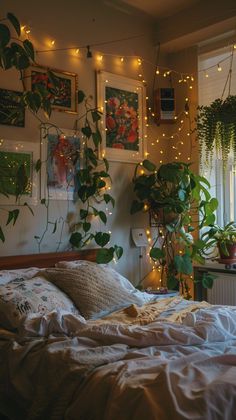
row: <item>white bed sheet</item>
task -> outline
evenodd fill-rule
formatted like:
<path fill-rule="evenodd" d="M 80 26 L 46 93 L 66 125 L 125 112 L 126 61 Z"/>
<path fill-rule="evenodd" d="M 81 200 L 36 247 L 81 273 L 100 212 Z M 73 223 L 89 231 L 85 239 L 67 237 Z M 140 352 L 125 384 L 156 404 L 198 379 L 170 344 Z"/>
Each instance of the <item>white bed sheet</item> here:
<path fill-rule="evenodd" d="M 111 315 L 108 319 L 97 321 L 89 321 L 58 311 L 43 317 L 34 316 L 26 321 L 18 335 L 0 330 L 0 382 L 0 408 L 13 419 L 118 420 L 181 419 L 234 420 L 236 412 L 236 307 L 207 307 L 187 302 L 178 297 L 156 303 L 156 320 L 146 325 L 127 324 L 113 320 Z"/>

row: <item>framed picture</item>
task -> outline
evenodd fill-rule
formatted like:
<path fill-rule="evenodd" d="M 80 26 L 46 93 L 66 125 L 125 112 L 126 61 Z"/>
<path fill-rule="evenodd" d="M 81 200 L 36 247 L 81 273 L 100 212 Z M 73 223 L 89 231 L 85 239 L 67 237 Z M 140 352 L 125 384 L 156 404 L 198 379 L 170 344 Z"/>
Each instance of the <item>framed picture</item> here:
<path fill-rule="evenodd" d="M 24 108 L 20 106 L 21 96 L 22 98 L 22 92 L 15 91 L 4 89 L 0 89 L 0 105 L 1 103 L 0 112 L 0 124 L 8 125 L 12 126 L 21 127 L 25 127 L 25 112 Z"/>
<path fill-rule="evenodd" d="M 145 134 L 145 107 L 146 90 L 142 82 L 121 76 L 102 71 L 97 73 L 97 93 L 98 107 L 103 113 L 101 121 L 102 146 L 100 152 L 101 157 L 105 156 L 108 160 L 115 161 L 131 162 L 136 163 L 144 159 L 146 149 Z"/>
<path fill-rule="evenodd" d="M 41 172 L 41 198 L 47 198 L 59 200 L 73 200 L 76 185 L 75 174 L 81 165 L 81 148 L 80 139 L 78 135 L 75 131 L 66 129 L 61 129 L 57 132 L 50 133 L 43 129 L 41 131 L 41 159 L 42 163 Z"/>
<path fill-rule="evenodd" d="M 70 113 L 77 113 L 77 107 L 78 99 L 77 101 L 78 78 L 77 74 L 59 70 L 44 67 L 36 66 L 32 66 L 26 70 L 24 74 L 26 85 L 34 92 L 36 85 L 40 85 L 45 88 L 49 91 L 50 99 L 53 109 Z M 48 71 L 52 72 L 57 81 L 58 82 L 53 86 L 47 73 Z"/>
<path fill-rule="evenodd" d="M 36 172 L 35 167 L 36 163 L 39 158 L 39 144 L 30 142 L 20 142 L 2 139 L 0 142 L 0 203 L 8 205 L 23 205 L 26 203 L 32 205 L 36 205 L 38 200 L 38 195 L 39 185 L 38 180 L 39 174 Z"/>

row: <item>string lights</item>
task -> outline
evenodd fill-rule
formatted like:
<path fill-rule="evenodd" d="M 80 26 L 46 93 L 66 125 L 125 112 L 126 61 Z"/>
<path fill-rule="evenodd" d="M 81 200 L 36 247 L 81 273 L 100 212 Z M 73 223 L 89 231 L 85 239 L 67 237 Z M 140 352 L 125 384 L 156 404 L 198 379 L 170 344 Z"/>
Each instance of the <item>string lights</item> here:
<path fill-rule="evenodd" d="M 155 74 L 158 78 L 162 78 L 169 79 L 175 76 L 177 77 L 177 83 L 181 84 L 186 87 L 187 90 L 192 91 L 195 78 L 195 74 L 190 74 L 186 72 L 178 71 L 172 68 L 160 65 L 159 60 L 159 55 L 156 63 L 151 62 L 140 56 L 132 55 L 119 55 L 98 51 L 97 48 L 106 45 L 132 40 L 146 36 L 145 34 L 140 34 L 129 37 L 106 41 L 98 44 L 82 45 L 72 47 L 58 48 L 53 48 L 42 50 L 38 50 L 36 54 L 41 54 L 49 52 L 68 51 L 73 51 L 73 54 L 79 58 L 82 59 L 84 55 L 83 52 L 85 50 L 86 58 L 90 59 L 95 57 L 96 63 L 100 66 L 106 66 L 106 59 L 114 58 L 118 62 L 123 65 L 132 61 L 137 70 L 137 75 L 144 85 L 146 85 L 144 66 L 148 65 L 153 67 Z M 166 134 L 165 132 L 161 133 L 159 137 L 168 141 L 170 146 L 176 153 L 173 159 L 177 160 L 181 158 L 183 143 L 180 136 L 186 120 L 188 122 L 190 127 L 187 131 L 187 136 L 190 137 L 190 144 L 192 142 L 191 135 L 192 135 L 191 124 L 189 113 L 189 99 L 187 96 L 184 106 L 184 110 L 174 117 L 174 119 L 178 125 L 175 132 L 170 135 Z M 230 54 L 217 63 L 206 68 L 199 70 L 199 73 L 203 72 L 206 78 L 210 77 L 210 70 L 215 69 L 218 71 L 222 71 L 222 64 L 231 58 L 231 54 Z M 157 119 L 155 113 L 151 106 L 147 105 L 148 116 L 145 122 L 146 128 L 150 128 L 149 119 Z M 159 163 L 162 164 L 165 157 L 165 151 L 161 148 L 159 149 L 160 157 Z M 149 146 L 154 147 L 159 143 L 159 138 L 150 142 L 149 141 Z M 26 33 L 29 34 L 31 30 L 29 26 L 24 25 L 21 29 Z M 55 38 L 51 42 L 51 47 L 55 47 L 56 42 Z M 234 53 L 236 50 L 236 43 L 233 43 L 232 48 Z M 189 162 L 191 159 L 191 154 L 187 158 Z M 148 140 L 148 136 L 145 134 L 145 140 Z M 183 117 L 184 115 L 186 117 L 184 122 Z M 147 158 L 149 153 L 145 154 Z M 170 145 L 173 141 L 174 145 Z M 148 103 L 148 96 L 146 99 Z"/>

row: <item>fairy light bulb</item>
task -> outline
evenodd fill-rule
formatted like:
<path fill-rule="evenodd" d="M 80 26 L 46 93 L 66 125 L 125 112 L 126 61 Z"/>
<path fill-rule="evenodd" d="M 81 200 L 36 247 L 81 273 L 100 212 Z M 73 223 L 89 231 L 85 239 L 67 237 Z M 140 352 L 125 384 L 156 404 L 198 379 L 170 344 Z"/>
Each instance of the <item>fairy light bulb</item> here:
<path fill-rule="evenodd" d="M 124 57 L 120 57 L 120 62 L 123 63 L 124 61 Z"/>
<path fill-rule="evenodd" d="M 51 42 L 51 46 L 54 46 L 55 44 L 55 40 L 52 40 Z"/>
<path fill-rule="evenodd" d="M 156 74 L 159 75 L 160 73 L 160 71 L 157 67 L 156 72 Z"/>
<path fill-rule="evenodd" d="M 222 70 L 222 66 L 221 68 L 220 64 L 217 64 L 217 69 L 220 73 Z"/>

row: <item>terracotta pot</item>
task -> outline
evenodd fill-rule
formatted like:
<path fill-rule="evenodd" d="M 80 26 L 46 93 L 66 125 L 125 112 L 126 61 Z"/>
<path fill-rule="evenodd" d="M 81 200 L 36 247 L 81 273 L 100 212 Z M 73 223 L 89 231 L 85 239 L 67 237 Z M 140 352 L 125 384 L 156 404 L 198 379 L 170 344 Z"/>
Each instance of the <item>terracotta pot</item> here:
<path fill-rule="evenodd" d="M 229 255 L 225 255 L 219 245 L 218 246 L 220 257 L 221 260 L 226 260 L 224 259 L 231 260 L 235 260 L 236 262 L 236 243 L 232 244 L 228 244 L 227 247 L 227 248 Z"/>

